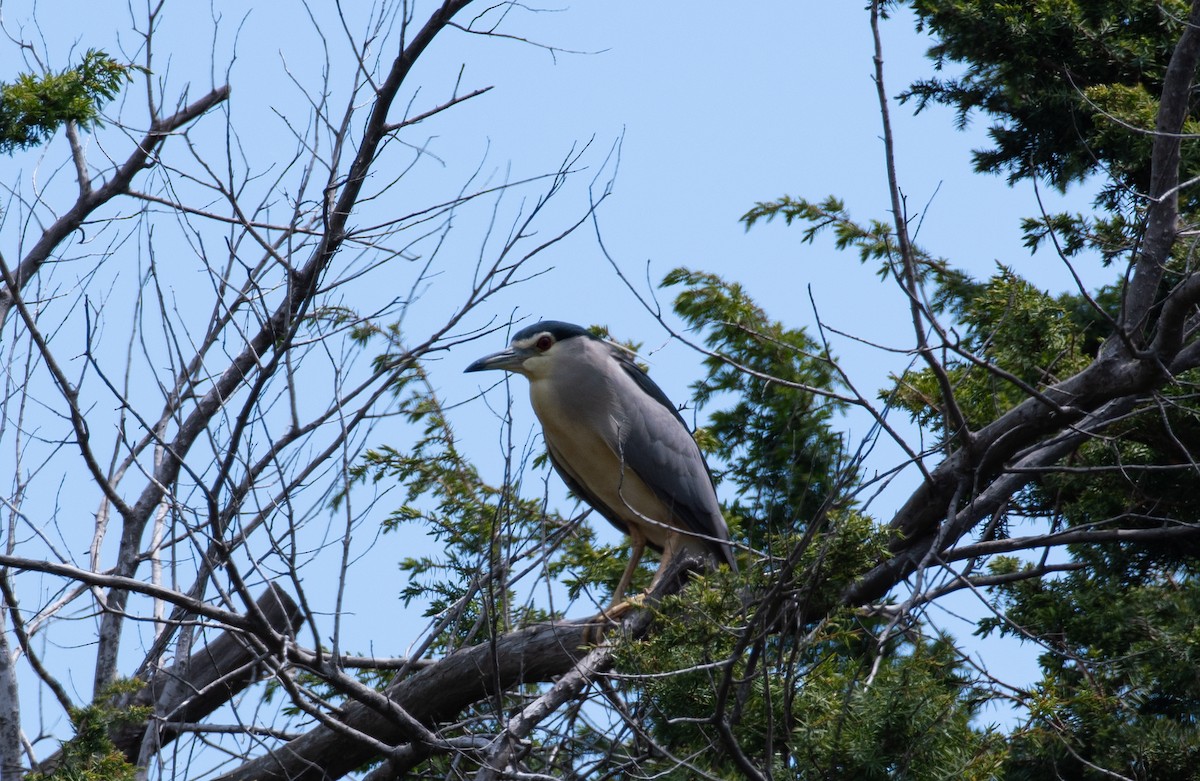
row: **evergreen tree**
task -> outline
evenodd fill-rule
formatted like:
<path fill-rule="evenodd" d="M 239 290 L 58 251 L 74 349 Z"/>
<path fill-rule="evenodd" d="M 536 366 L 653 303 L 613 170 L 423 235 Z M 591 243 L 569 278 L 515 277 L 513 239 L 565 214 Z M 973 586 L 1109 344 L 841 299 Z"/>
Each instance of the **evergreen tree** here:
<path fill-rule="evenodd" d="M 100 124 L 99 112 L 132 76 L 133 67 L 119 63 L 103 51 L 88 50 L 78 65 L 59 72 L 42 74 L 22 73 L 13 82 L 0 84 L 0 152 L 8 153 L 45 142 L 63 123 L 72 122 L 84 130 Z"/>

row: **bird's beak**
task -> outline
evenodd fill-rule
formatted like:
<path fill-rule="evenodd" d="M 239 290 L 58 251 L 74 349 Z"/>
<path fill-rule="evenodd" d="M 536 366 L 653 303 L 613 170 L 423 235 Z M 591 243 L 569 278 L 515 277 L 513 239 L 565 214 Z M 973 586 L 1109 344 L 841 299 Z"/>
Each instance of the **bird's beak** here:
<path fill-rule="evenodd" d="M 492 370 L 519 371 L 523 362 L 528 356 L 528 352 L 511 347 L 505 350 L 485 356 L 473 362 L 465 369 L 464 373 Z"/>

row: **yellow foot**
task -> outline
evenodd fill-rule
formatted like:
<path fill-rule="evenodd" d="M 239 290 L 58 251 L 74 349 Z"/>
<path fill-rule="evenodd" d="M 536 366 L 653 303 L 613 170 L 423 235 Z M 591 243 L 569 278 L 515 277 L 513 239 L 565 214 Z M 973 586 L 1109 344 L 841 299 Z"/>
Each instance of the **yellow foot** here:
<path fill-rule="evenodd" d="M 604 632 L 611 626 L 616 626 L 624 615 L 632 610 L 642 608 L 646 596 L 639 594 L 602 611 L 592 618 L 584 629 L 583 638 L 584 642 L 589 645 L 597 645 L 604 640 Z"/>

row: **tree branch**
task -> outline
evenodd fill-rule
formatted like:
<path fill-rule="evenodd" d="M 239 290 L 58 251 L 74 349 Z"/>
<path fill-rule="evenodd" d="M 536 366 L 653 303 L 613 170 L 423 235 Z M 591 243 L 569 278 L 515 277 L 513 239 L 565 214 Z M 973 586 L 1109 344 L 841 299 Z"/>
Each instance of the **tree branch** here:
<path fill-rule="evenodd" d="M 607 642 L 588 651 L 586 638 L 594 618 L 581 621 L 540 624 L 507 633 L 444 657 L 410 676 L 395 681 L 382 692 L 388 700 L 424 724 L 434 724 L 458 714 L 473 703 L 520 685 L 561 679 L 552 688 L 508 721 L 503 732 L 484 745 L 486 757 L 480 778 L 494 777 L 510 763 L 512 747 L 551 713 L 577 696 L 584 686 L 611 666 L 613 648 Z M 379 757 L 363 744 L 348 745 L 337 730 L 320 725 L 303 736 L 285 744 L 221 777 L 218 781 L 332 781 Z M 338 721 L 347 728 L 398 748 L 387 757 L 391 774 L 402 775 L 437 747 L 417 743 L 417 736 L 362 702 L 353 702 L 340 709 Z M 690 572 L 703 564 L 694 557 L 677 556 L 646 601 L 651 606 L 683 587 Z M 616 630 L 625 641 L 640 638 L 652 629 L 653 610 L 633 610 Z"/>
<path fill-rule="evenodd" d="M 1179 166 L 1181 157 L 1182 129 L 1190 107 L 1191 89 L 1200 59 L 1200 2 L 1194 2 L 1165 72 L 1156 120 L 1151 156 L 1150 186 L 1145 228 L 1140 250 L 1122 304 L 1120 324 L 1136 345 L 1145 344 L 1145 339 L 1139 335 L 1147 325 L 1171 251 L 1177 236 Z"/>

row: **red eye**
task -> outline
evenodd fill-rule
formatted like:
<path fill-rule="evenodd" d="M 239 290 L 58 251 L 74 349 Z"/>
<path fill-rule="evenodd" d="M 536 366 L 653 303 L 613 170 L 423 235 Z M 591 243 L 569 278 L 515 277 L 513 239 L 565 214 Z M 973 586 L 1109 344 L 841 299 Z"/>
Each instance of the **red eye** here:
<path fill-rule="evenodd" d="M 541 335 L 536 342 L 536 347 L 539 351 L 544 352 L 548 350 L 553 345 L 553 341 L 552 337 L 546 334 Z"/>

